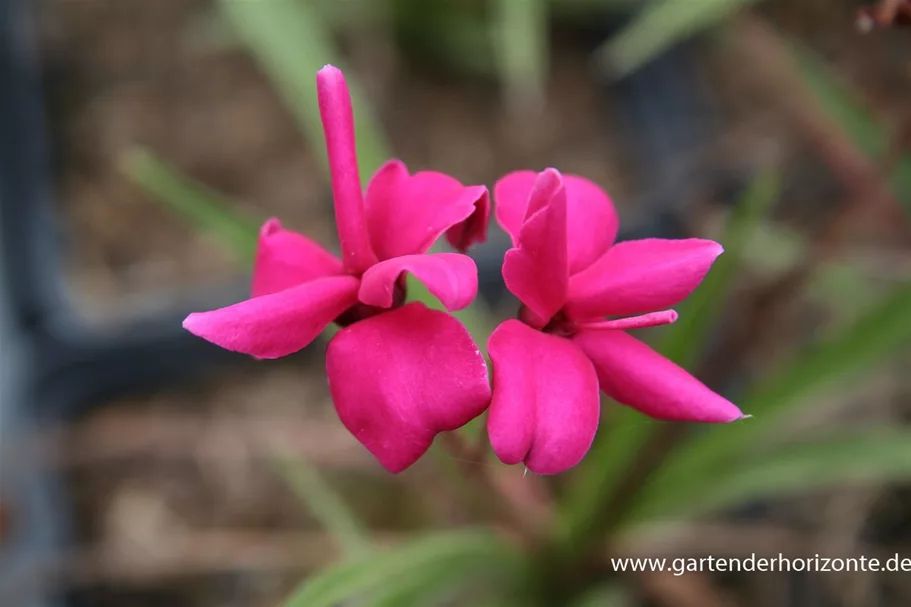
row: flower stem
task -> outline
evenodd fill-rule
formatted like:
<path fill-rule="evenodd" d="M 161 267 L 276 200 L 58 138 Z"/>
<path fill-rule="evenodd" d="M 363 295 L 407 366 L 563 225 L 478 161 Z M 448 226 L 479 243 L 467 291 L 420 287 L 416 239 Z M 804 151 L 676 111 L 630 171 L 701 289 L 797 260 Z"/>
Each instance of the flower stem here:
<path fill-rule="evenodd" d="M 441 435 L 444 445 L 462 472 L 462 476 L 484 495 L 492 498 L 499 519 L 505 527 L 514 533 L 520 542 L 530 547 L 540 544 L 544 527 L 541 523 L 548 518 L 542 508 L 542 502 L 539 496 L 535 495 L 530 483 L 511 483 L 504 475 L 496 473 L 488 464 L 486 459 L 478 458 L 479 446 L 469 445 L 465 438 L 456 432 L 446 432 Z M 479 447 L 483 448 L 483 441 Z"/>

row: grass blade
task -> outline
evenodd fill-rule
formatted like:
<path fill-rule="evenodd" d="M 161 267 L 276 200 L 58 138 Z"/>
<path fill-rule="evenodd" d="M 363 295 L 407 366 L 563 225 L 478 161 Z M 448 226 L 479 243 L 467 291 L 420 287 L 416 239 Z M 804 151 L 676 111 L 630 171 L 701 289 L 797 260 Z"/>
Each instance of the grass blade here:
<path fill-rule="evenodd" d="M 366 553 L 370 548 L 370 541 L 364 527 L 342 498 L 322 477 L 317 470 L 304 460 L 277 459 L 272 461 L 273 468 L 321 525 L 335 538 L 346 555 L 352 556 Z"/>
<path fill-rule="evenodd" d="M 495 15 L 493 32 L 501 82 L 505 92 L 508 107 L 520 116 L 539 111 L 544 105 L 546 79 L 548 68 L 547 6 L 544 0 L 494 0 Z"/>
<path fill-rule="evenodd" d="M 911 479 L 911 433 L 907 429 L 885 428 L 873 428 L 864 431 L 824 438 L 816 442 L 805 442 L 784 447 L 765 457 L 731 469 L 724 475 L 716 479 L 700 493 L 687 502 L 678 502 L 675 506 L 675 515 L 692 514 L 745 504 L 753 500 L 804 493 L 850 483 L 881 483 Z"/>
<path fill-rule="evenodd" d="M 596 51 L 597 58 L 611 76 L 621 77 L 635 71 L 676 44 L 716 23 L 736 10 L 757 1 L 755 0 L 656 0 L 647 4 L 633 20 L 633 21 Z"/>
<path fill-rule="evenodd" d="M 259 222 L 232 209 L 233 204 L 216 192 L 186 177 L 150 151 L 138 148 L 126 153 L 121 162 L 121 168 L 128 178 L 147 192 L 157 201 L 161 202 L 181 215 L 200 232 L 211 235 L 227 247 L 237 260 L 246 266 L 250 266 L 254 257 L 258 235 Z"/>
<path fill-rule="evenodd" d="M 409 579 L 422 576 L 422 572 L 444 568 L 462 572 L 466 579 L 483 574 L 511 576 L 519 561 L 517 554 L 488 532 L 473 530 L 462 530 L 420 537 L 378 554 L 367 555 L 348 560 L 311 577 L 286 601 L 285 607 L 334 607 L 343 601 L 400 585 L 407 585 Z"/>
<path fill-rule="evenodd" d="M 793 414 L 804 403 L 812 402 L 807 397 L 856 375 L 911 343 L 911 283 L 899 286 L 850 326 L 783 363 L 778 371 L 761 380 L 741 403 L 743 409 L 756 417 L 735 425 L 713 428 L 688 443 L 652 480 L 643 492 L 633 514 L 638 519 L 665 509 L 669 512 L 677 501 L 710 489 L 716 476 L 732 466 L 742 464 L 761 444 L 774 441 L 774 433 L 786 415 Z"/>
<path fill-rule="evenodd" d="M 308 2 L 296 0 L 219 0 L 220 12 L 236 32 L 281 94 L 297 120 L 313 149 L 327 167 L 315 80 L 316 73 L 324 64 L 331 63 L 341 67 L 340 54 L 332 43 L 328 29 L 317 11 Z M 373 116 L 369 102 L 348 72 L 347 78 L 355 111 L 355 123 L 361 178 L 364 183 L 383 162 L 390 158 L 389 148 Z"/>
<path fill-rule="evenodd" d="M 892 143 L 888 132 L 861 104 L 856 102 L 849 90 L 840 83 L 834 74 L 821 59 L 808 49 L 798 44 L 794 43 L 789 46 L 794 60 L 808 87 L 813 91 L 824 111 L 840 124 L 848 136 L 865 155 L 876 160 L 883 160 L 889 152 L 889 147 Z M 897 197 L 904 205 L 906 212 L 911 212 L 911 154 L 905 153 L 896 159 L 889 176 L 890 185 Z"/>

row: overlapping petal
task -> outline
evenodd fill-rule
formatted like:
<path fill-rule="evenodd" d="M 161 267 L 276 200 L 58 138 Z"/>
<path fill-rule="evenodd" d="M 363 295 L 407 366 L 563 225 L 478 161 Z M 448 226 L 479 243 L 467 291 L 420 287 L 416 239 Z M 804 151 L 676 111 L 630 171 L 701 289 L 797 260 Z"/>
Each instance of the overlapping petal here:
<path fill-rule="evenodd" d="M 570 251 L 570 273 L 574 274 L 585 269 L 607 251 L 615 241 L 619 225 L 618 217 L 614 206 L 608 195 L 594 182 L 579 176 L 567 175 L 564 179 L 567 194 L 568 208 L 567 216 Z"/>
<path fill-rule="evenodd" d="M 733 404 L 707 387 L 679 366 L 662 356 L 640 341 L 621 331 L 583 331 L 574 335 L 573 340 L 591 360 L 597 373 L 601 389 L 620 403 L 630 406 L 653 418 L 677 421 L 712 422 L 718 423 L 734 421 L 743 417 L 741 411 Z"/>
<path fill-rule="evenodd" d="M 574 274 L 586 268 L 603 254 L 615 240 L 619 224 L 615 209 L 609 197 L 599 186 L 584 178 L 572 175 L 563 175 L 567 201 L 568 256 L 570 273 Z M 535 181 L 535 173 L 531 171 L 516 171 L 505 176 L 496 183 L 494 190 L 495 216 L 499 224 L 512 238 L 514 245 L 518 242 L 521 228 L 529 215 L 529 200 Z"/>
<path fill-rule="evenodd" d="M 457 429 L 482 413 L 488 406 L 490 394 L 486 365 L 477 347 L 462 324 L 446 313 L 429 309 L 419 302 L 356 323 L 340 331 L 327 347 L 327 368 L 331 392 L 339 417 L 348 430 L 392 473 L 402 471 L 419 459 L 430 446 L 437 432 Z"/>
<path fill-rule="evenodd" d="M 426 252 L 444 232 L 455 249 L 464 251 L 471 243 L 485 241 L 490 209 L 489 194 L 484 186 L 465 186 L 453 177 L 435 171 L 422 171 L 410 176 L 404 163 L 398 160 L 391 160 L 378 170 L 368 186 L 366 198 L 366 213 L 372 245 L 381 260 L 395 257 Z"/>
<path fill-rule="evenodd" d="M 512 238 L 513 246 L 517 245 L 520 231 L 525 220 L 529 199 L 538 174 L 529 170 L 522 170 L 509 173 L 498 180 L 494 187 L 494 212 L 495 218 L 501 227 Z"/>
<path fill-rule="evenodd" d="M 388 308 L 393 305 L 396 284 L 403 272 L 409 272 L 417 278 L 450 310 L 459 310 L 469 305 L 477 295 L 478 285 L 477 267 L 472 259 L 464 255 L 452 253 L 440 253 L 438 254 L 408 255 L 387 260 L 373 266 L 363 274 L 358 297 L 361 302 L 373 306 Z"/>
<path fill-rule="evenodd" d="M 271 294 L 252 298 L 221 309 L 188 315 L 183 324 L 184 329 L 223 348 L 267 359 L 285 356 L 301 349 L 311 342 L 326 326 L 349 307 L 357 302 L 358 279 L 350 276 L 335 276 L 315 280 Z"/>
<path fill-rule="evenodd" d="M 492 449 L 505 464 L 524 463 L 531 470 L 539 474 L 555 474 L 575 466 L 588 451 L 596 433 L 600 411 L 597 376 L 591 362 L 571 341 L 537 331 L 516 320 L 507 320 L 491 334 L 488 347 L 493 367 L 493 393 L 488 420 L 488 430 Z"/>
<path fill-rule="evenodd" d="M 567 313 L 574 319 L 586 319 L 614 315 L 628 315 L 670 307 L 684 299 L 700 284 L 715 260 L 723 251 L 722 246 L 713 241 L 694 238 L 677 240 L 657 239 L 652 238 L 618 243 L 587 269 L 573 276 L 570 281 Z"/>
<path fill-rule="evenodd" d="M 252 296 L 257 297 L 273 293 L 319 278 L 342 274 L 344 270 L 342 262 L 336 257 L 315 243 L 299 233 L 284 229 L 279 221 L 273 218 L 268 221 L 261 227 L 252 278 Z"/>
<path fill-rule="evenodd" d="M 517 241 L 517 246 L 506 253 L 502 270 L 506 286 L 533 313 L 527 318 L 541 329 L 563 305 L 566 300 L 569 281 L 569 270 L 567 258 L 567 202 L 561 176 L 555 169 L 547 169 L 537 176 L 530 195 L 528 207 L 529 216 L 522 225 Z"/>
<path fill-rule="evenodd" d="M 378 260 L 371 246 L 365 217 L 364 204 L 358 169 L 355 141 L 354 120 L 350 96 L 344 76 L 340 70 L 328 64 L 317 73 L 318 102 L 325 135 L 334 201 L 335 214 L 344 265 L 350 272 L 361 273 Z"/>

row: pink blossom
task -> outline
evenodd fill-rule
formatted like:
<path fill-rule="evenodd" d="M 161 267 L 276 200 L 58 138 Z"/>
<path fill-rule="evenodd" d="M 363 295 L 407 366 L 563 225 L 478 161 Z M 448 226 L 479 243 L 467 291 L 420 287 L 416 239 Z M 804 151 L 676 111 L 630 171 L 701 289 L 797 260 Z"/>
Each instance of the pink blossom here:
<path fill-rule="evenodd" d="M 463 325 L 450 315 L 415 302 L 405 305 L 403 273 L 412 273 L 451 311 L 466 307 L 477 295 L 477 268 L 469 257 L 454 253 L 426 253 L 442 234 L 460 251 L 485 239 L 490 206 L 486 187 L 464 185 L 445 174 L 427 171 L 410 174 L 402 161 L 390 160 L 374 174 L 364 195 L 360 184 L 355 146 L 353 112 L 345 79 L 340 70 L 328 65 L 317 74 L 319 104 L 326 139 L 341 252 L 341 260 L 301 234 L 283 228 L 277 220 L 271 218 L 261 229 L 253 274 L 251 298 L 223 309 L 191 314 L 184 322 L 185 329 L 223 348 L 265 359 L 282 357 L 302 349 L 334 321 L 343 326 L 327 346 L 327 370 L 331 393 L 341 421 L 389 471 L 398 472 L 410 466 L 427 450 L 438 432 L 456 429 L 482 413 L 489 403 L 490 391 L 485 361 Z"/>
<path fill-rule="evenodd" d="M 678 316 L 671 310 L 657 311 L 680 302 L 700 283 L 723 248 L 716 242 L 699 239 L 668 240 L 648 239 L 614 244 L 619 222 L 609 197 L 591 181 L 548 169 L 538 174 L 526 170 L 505 175 L 495 186 L 496 219 L 513 240 L 513 248 L 506 253 L 502 270 L 507 287 L 523 304 L 518 320 L 506 320 L 491 335 L 488 346 L 493 368 L 493 394 L 487 423 L 491 444 L 498 457 L 506 464 L 524 463 L 530 470 L 542 474 L 555 474 L 576 465 L 588 451 L 595 436 L 600 415 L 599 388 L 615 400 L 655 418 L 680 421 L 729 422 L 744 417 L 738 408 L 670 361 L 624 331 L 674 322 Z"/>

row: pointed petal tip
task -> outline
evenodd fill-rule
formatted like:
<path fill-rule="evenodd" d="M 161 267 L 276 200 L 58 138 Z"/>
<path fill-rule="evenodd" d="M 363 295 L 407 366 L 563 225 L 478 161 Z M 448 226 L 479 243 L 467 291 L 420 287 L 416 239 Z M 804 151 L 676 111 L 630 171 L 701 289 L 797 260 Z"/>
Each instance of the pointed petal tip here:
<path fill-rule="evenodd" d="M 472 245 L 486 242 L 491 209 L 490 194 L 488 188 L 482 185 L 465 186 L 462 195 L 462 199 L 469 201 L 474 209 L 465 220 L 449 228 L 445 234 L 447 240 L 452 247 L 464 254 Z"/>
<path fill-rule="evenodd" d="M 283 226 L 278 218 L 272 217 L 266 220 L 263 224 L 260 229 L 260 236 L 265 237 L 270 236 L 282 230 Z"/>
<path fill-rule="evenodd" d="M 344 77 L 342 71 L 338 68 L 331 64 L 326 64 L 321 68 L 317 72 L 318 79 L 323 78 L 331 78 Z"/>
<path fill-rule="evenodd" d="M 191 313 L 184 319 L 182 323 L 182 327 L 186 330 L 196 335 L 197 334 L 194 328 L 196 325 L 196 317 L 200 314 L 196 313 Z"/>
<path fill-rule="evenodd" d="M 562 180 L 563 175 L 557 168 L 553 167 L 547 167 L 539 174 L 544 175 L 545 173 L 548 177 L 557 179 Z"/>

